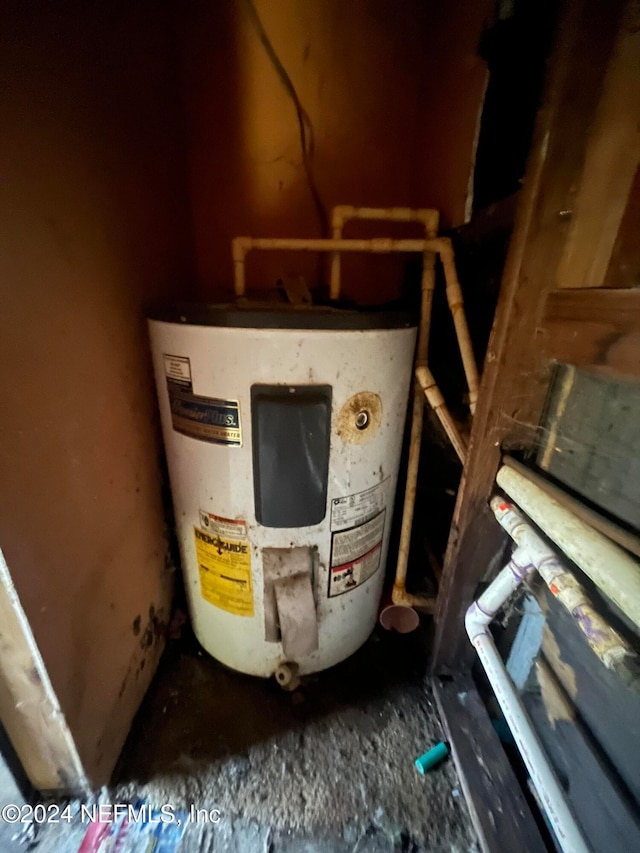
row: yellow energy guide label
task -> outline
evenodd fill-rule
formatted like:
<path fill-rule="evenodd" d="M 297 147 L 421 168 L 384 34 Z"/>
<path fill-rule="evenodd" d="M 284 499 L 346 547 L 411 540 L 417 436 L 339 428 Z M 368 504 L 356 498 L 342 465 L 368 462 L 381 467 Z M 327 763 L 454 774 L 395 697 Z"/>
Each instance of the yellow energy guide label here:
<path fill-rule="evenodd" d="M 251 577 L 251 559 L 249 542 L 226 538 L 194 528 L 196 549 L 202 597 L 211 604 L 235 615 L 252 617 L 254 613 L 253 595 Z"/>

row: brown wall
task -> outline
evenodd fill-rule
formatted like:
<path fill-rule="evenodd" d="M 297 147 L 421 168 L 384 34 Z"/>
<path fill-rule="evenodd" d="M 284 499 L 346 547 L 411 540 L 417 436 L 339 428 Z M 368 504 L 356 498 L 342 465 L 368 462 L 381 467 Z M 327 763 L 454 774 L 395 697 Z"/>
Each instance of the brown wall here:
<path fill-rule="evenodd" d="M 170 595 L 158 468 L 158 445 L 142 303 L 148 298 L 168 295 L 188 270 L 190 245 L 175 82 L 172 67 L 172 25 L 159 3 L 47 3 L 5 5 L 2 24 L 5 41 L 0 52 L 3 98 L 0 117 L 0 278 L 1 282 L 0 347 L 2 355 L 0 425 L 0 543 L 53 684 L 85 764 L 95 782 L 106 780 L 152 671 L 160 644 L 145 637 L 150 605 L 166 620 Z M 139 634 L 132 626 L 140 615 Z"/>
<path fill-rule="evenodd" d="M 492 4 L 484 0 L 453 0 L 447 3 L 421 0 L 256 0 L 255 5 L 274 47 L 289 74 L 314 125 L 316 149 L 314 167 L 319 189 L 327 208 L 339 203 L 435 207 L 441 211 L 444 226 L 463 222 L 477 120 L 487 72 L 476 53 L 485 16 Z M 192 0 L 184 16 L 180 51 L 188 128 L 188 148 L 197 268 L 203 297 L 231 286 L 230 238 L 237 234 L 277 236 L 317 236 L 320 230 L 301 163 L 298 127 L 292 103 L 249 22 L 244 0 Z M 372 263 L 350 259 L 344 265 L 349 294 L 363 301 L 378 301 L 396 295 L 399 276 L 398 260 L 376 258 Z M 316 265 L 301 263 L 300 258 L 255 257 L 249 261 L 250 282 L 261 285 L 285 271 L 303 268 L 313 278 Z"/>
<path fill-rule="evenodd" d="M 145 299 L 193 296 L 191 264 L 195 258 L 199 296 L 210 297 L 231 284 L 229 241 L 235 234 L 316 235 L 319 229 L 302 168 L 294 109 L 247 20 L 242 0 L 193 0 L 175 6 L 180 15 L 178 57 L 169 5 L 150 1 L 107 3 L 43 2 L 4 4 L 0 57 L 3 95 L 0 117 L 0 278 L 1 282 L 0 543 L 50 676 L 86 766 L 96 783 L 107 778 L 149 679 L 161 644 L 147 646 L 150 606 L 165 620 L 169 604 L 154 402 L 142 308 Z M 486 6 L 473 0 L 440 3 L 417 0 L 261 0 L 256 4 L 276 49 L 294 81 L 315 127 L 317 182 L 327 207 L 340 203 L 436 206 L 447 225 L 462 222 L 485 68 L 475 54 Z M 401 269 L 398 258 L 344 262 L 348 295 L 371 303 L 395 296 Z M 251 259 L 252 281 L 271 282 L 280 272 L 303 268 L 312 279 L 316 265 L 295 259 Z"/>

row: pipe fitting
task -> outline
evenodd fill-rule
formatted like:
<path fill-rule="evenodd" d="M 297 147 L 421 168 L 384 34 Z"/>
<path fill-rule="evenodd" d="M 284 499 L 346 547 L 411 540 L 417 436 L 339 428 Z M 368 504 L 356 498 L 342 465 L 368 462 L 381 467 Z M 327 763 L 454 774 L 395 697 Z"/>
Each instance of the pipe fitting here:
<path fill-rule="evenodd" d="M 467 445 L 449 411 L 443 396 L 436 383 L 435 379 L 426 365 L 423 361 L 417 362 L 415 374 L 418 385 L 439 419 L 444 430 L 459 458 L 464 466 L 467 453 Z"/>
<path fill-rule="evenodd" d="M 232 256 L 234 261 L 244 261 L 246 255 L 251 248 L 252 244 L 252 238 L 245 236 L 238 236 L 232 239 Z"/>
<path fill-rule="evenodd" d="M 407 592 L 404 583 L 396 581 L 392 589 L 391 599 L 394 605 L 419 609 L 426 614 L 433 615 L 435 611 L 436 600 L 434 597 L 425 595 L 415 595 Z"/>
<path fill-rule="evenodd" d="M 536 569 L 553 595 L 577 624 L 591 649 L 606 667 L 615 671 L 636 693 L 640 693 L 640 683 L 637 674 L 640 669 L 640 658 L 635 651 L 596 610 L 585 590 L 573 574 L 562 563 L 554 551 L 535 531 L 523 515 L 511 503 L 495 496 L 490 503 L 497 520 L 517 544 L 510 564 L 514 570 L 526 573 L 532 569 Z"/>
<path fill-rule="evenodd" d="M 514 469 L 503 466 L 496 476 L 497 483 L 523 510 L 532 520 L 593 582 L 636 626 L 640 627 L 640 563 L 612 541 L 589 525 Z M 492 507 L 501 525 L 519 542 L 527 535 L 515 526 L 515 518 L 523 522 L 522 517 L 509 502 L 498 499 Z M 539 543 L 543 542 L 533 530 L 529 529 Z"/>
<path fill-rule="evenodd" d="M 488 629 L 488 625 L 492 617 L 482 612 L 477 603 L 473 602 L 467 610 L 465 616 L 465 628 L 470 641 L 473 645 L 478 636 L 489 633 Z"/>
<path fill-rule="evenodd" d="M 416 378 L 429 403 L 434 411 L 445 405 L 445 401 L 430 370 L 425 366 L 417 366 L 415 373 Z"/>
<path fill-rule="evenodd" d="M 333 235 L 339 237 L 346 221 L 353 216 L 352 215 L 355 208 L 348 205 L 338 205 L 333 208 L 331 218 L 332 228 L 334 232 L 339 228 L 340 233 Z"/>
<path fill-rule="evenodd" d="M 497 520 L 518 546 L 518 551 L 526 551 L 531 562 L 538 570 L 546 564 L 557 565 L 558 561 L 557 555 L 552 549 L 535 531 L 531 525 L 513 504 L 499 497 L 493 497 L 490 502 L 490 506 Z"/>

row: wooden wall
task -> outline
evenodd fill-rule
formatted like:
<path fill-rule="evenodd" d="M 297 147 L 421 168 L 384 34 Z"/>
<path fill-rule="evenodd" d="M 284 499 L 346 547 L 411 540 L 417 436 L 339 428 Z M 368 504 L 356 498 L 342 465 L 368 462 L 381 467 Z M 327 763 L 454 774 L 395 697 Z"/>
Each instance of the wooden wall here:
<path fill-rule="evenodd" d="M 108 777 L 157 660 L 171 599 L 158 462 L 159 448 L 143 308 L 147 299 L 219 296 L 230 284 L 230 238 L 236 234 L 315 235 L 320 231 L 302 167 L 294 108 L 248 21 L 243 1 L 107 4 L 38 0 L 3 4 L 0 237 L 2 392 L 0 459 L 0 545 L 83 765 L 95 785 Z M 314 170 L 324 202 L 437 207 L 446 226 L 463 222 L 486 71 L 476 52 L 490 0 L 459 0 L 446 4 L 418 0 L 310 3 L 299 0 L 259 0 L 257 10 L 311 117 L 315 132 Z M 392 258 L 344 265 L 349 295 L 366 303 L 397 297 L 403 262 Z M 278 259 L 255 266 L 249 282 L 272 282 L 291 262 Z"/>
<path fill-rule="evenodd" d="M 441 211 L 444 227 L 464 222 L 477 126 L 487 71 L 477 51 L 490 1 L 458 0 L 446 4 L 416 0 L 346 2 L 339 0 L 312 3 L 301 0 L 256 0 L 255 6 L 275 50 L 289 74 L 315 129 L 314 173 L 325 207 L 341 204 L 436 207 Z M 273 236 L 320 236 L 320 226 L 305 178 L 294 106 L 251 25 L 245 2 L 191 0 L 182 22 L 180 48 L 188 134 L 188 153 L 197 271 L 202 295 L 210 298 L 231 287 L 230 239 L 237 234 Z M 372 260 L 345 258 L 344 272 L 347 294 L 363 302 L 379 302 L 397 296 L 403 261 L 379 257 Z M 273 282 L 280 273 L 301 268 L 314 283 L 316 263 L 273 256 L 250 257 L 248 283 L 262 287 Z"/>

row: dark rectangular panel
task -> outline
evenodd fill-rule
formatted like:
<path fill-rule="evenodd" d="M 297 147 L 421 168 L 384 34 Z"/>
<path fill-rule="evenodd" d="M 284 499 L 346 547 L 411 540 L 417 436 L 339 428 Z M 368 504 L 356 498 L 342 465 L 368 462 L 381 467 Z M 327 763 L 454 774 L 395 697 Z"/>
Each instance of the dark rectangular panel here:
<path fill-rule="evenodd" d="M 605 511 L 636 529 L 640 529 L 640 383 L 619 381 L 559 365 L 550 393 L 541 433 L 542 443 L 537 456 L 538 465 L 554 478 Z"/>
<path fill-rule="evenodd" d="M 321 523 L 325 516 L 329 457 L 332 388 L 326 385 L 306 386 L 254 385 L 251 390 L 252 404 L 252 427 L 255 512 L 257 521 L 266 527 L 287 528 L 308 526 Z"/>

